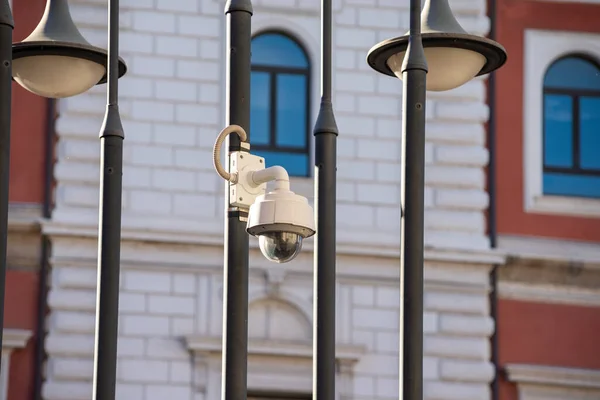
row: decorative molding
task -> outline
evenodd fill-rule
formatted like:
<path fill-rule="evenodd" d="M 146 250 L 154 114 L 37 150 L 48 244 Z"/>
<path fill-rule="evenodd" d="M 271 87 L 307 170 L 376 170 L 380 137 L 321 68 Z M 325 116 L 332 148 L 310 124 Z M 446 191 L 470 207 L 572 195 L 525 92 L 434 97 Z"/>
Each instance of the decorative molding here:
<path fill-rule="evenodd" d="M 139 241 L 181 244 L 196 244 L 222 246 L 223 240 L 223 223 L 221 219 L 205 220 L 199 222 L 169 218 L 162 219 L 147 217 L 139 217 L 128 215 L 123 215 L 122 230 L 122 241 Z M 338 233 L 337 251 L 338 255 L 360 256 L 372 256 L 384 258 L 399 258 L 399 237 L 387 233 L 367 232 L 363 233 L 341 229 Z M 42 220 L 42 233 L 52 236 L 87 238 L 97 238 L 98 215 L 90 210 L 81 210 L 63 209 L 55 211 L 52 220 Z M 426 248 L 424 253 L 425 261 L 438 261 L 485 265 L 504 264 L 506 257 L 502 252 L 494 249 L 484 250 L 466 250 L 460 249 Z M 314 245 L 312 241 L 308 241 L 303 244 L 303 252 L 312 252 Z M 251 239 L 250 248 L 258 249 L 258 242 Z"/>
<path fill-rule="evenodd" d="M 600 290 L 590 290 L 573 287 L 550 285 L 533 285 L 529 283 L 505 282 L 498 282 L 498 294 L 500 298 L 524 301 L 558 304 L 563 304 L 596 307 L 600 307 Z"/>
<path fill-rule="evenodd" d="M 543 78 L 548 66 L 563 55 L 573 53 L 581 53 L 590 55 L 596 59 L 600 59 L 600 35 L 588 33 L 526 29 L 524 43 L 524 110 L 523 131 L 524 149 L 523 153 L 524 171 L 524 207 L 527 212 L 533 213 L 567 215 L 587 217 L 593 216 L 600 217 L 600 200 L 595 200 L 554 196 L 544 196 L 542 184 L 542 151 L 543 135 L 542 120 L 543 116 L 542 101 Z"/>
<path fill-rule="evenodd" d="M 522 364 L 508 364 L 504 368 L 508 381 L 517 384 L 519 400 L 596 400 L 600 398 L 600 370 L 583 369 L 549 366 Z"/>
<path fill-rule="evenodd" d="M 1 352 L 0 357 L 0 400 L 7 400 L 8 396 L 9 374 L 11 350 L 6 350 Z"/>
<path fill-rule="evenodd" d="M 311 342 L 294 342 L 278 340 L 256 340 L 250 339 L 248 346 L 248 356 L 264 356 L 287 357 L 303 358 L 310 359 L 313 355 L 313 347 Z M 195 353 L 214 354 L 221 354 L 222 344 L 222 338 L 192 335 L 185 338 L 187 349 Z M 336 344 L 336 359 L 340 362 L 347 364 L 349 363 L 353 364 L 359 361 L 366 351 L 366 347 L 347 344 Z"/>
<path fill-rule="evenodd" d="M 554 386 L 563 386 L 577 388 L 589 388 L 600 389 L 600 370 L 584 369 L 526 364 L 507 364 L 504 368 L 507 374 L 508 381 L 520 384 L 524 383 Z"/>
<path fill-rule="evenodd" d="M 286 276 L 286 270 L 278 266 L 269 268 L 265 272 L 265 278 L 266 282 L 265 289 L 265 295 L 272 297 L 276 297 L 280 292 L 281 285 L 284 281 Z"/>
<path fill-rule="evenodd" d="M 0 354 L 0 400 L 7 400 L 8 396 L 9 377 L 10 367 L 10 358 L 13 350 L 25 347 L 28 341 L 32 337 L 32 332 L 28 330 L 16 329 L 3 329 L 3 339 L 2 348 Z"/>
<path fill-rule="evenodd" d="M 5 328 L 3 331 L 3 340 L 2 349 L 17 349 L 25 347 L 28 341 L 32 337 L 32 333 L 30 330 L 16 329 L 11 329 Z"/>
<path fill-rule="evenodd" d="M 578 242 L 561 239 L 552 239 L 502 235 L 498 237 L 498 248 L 509 257 L 520 259 L 555 261 L 584 263 L 586 267 L 600 269 L 600 246 L 595 243 Z"/>
<path fill-rule="evenodd" d="M 254 340 L 250 339 L 248 349 L 248 386 L 249 390 L 280 392 L 282 391 L 295 393 L 308 394 L 312 391 L 312 365 L 313 347 L 311 341 Z M 220 359 L 222 344 L 222 337 L 190 336 L 185 339 L 188 349 L 193 353 L 197 370 L 196 389 L 204 392 L 206 398 L 217 398 L 220 378 Z M 354 365 L 366 351 L 365 347 L 343 344 L 338 344 L 336 348 L 337 374 L 338 381 L 336 398 L 351 391 L 352 384 L 351 379 Z"/>
<path fill-rule="evenodd" d="M 9 203 L 8 222 L 8 226 L 9 232 L 32 232 L 39 231 L 42 215 L 42 210 L 41 205 L 29 203 Z"/>
<path fill-rule="evenodd" d="M 262 5 L 259 1 L 258 4 L 253 4 L 254 11 L 258 9 L 264 12 L 266 10 L 273 12 L 277 12 L 278 11 L 285 14 L 290 14 L 290 8 L 294 9 L 294 13 L 301 13 L 303 10 L 312 14 L 320 12 L 320 4 L 321 4 L 318 0 L 306 1 L 308 0 L 303 0 L 302 3 L 305 3 L 302 8 L 294 7 L 280 7 L 269 5 Z M 343 8 L 344 0 L 333 0 L 332 11 L 335 13 L 339 12 Z M 221 0 L 212 0 L 213 2 L 220 3 L 223 1 Z"/>
<path fill-rule="evenodd" d="M 600 370 L 583 369 L 549 366 L 521 364 L 509 364 L 504 367 L 508 381 L 516 383 L 518 390 L 518 395 L 520 400 L 596 400 L 600 397 Z"/>
<path fill-rule="evenodd" d="M 558 3 L 563 3 L 567 4 L 574 3 L 584 3 L 589 4 L 596 5 L 600 4 L 600 0 L 534 0 L 536 1 L 540 1 Z"/>
<path fill-rule="evenodd" d="M 570 215 L 584 217 L 600 217 L 600 201 L 595 199 L 544 195 L 542 196 L 534 196 L 531 200 L 531 206 L 526 210 L 528 211 L 543 214 Z"/>
<path fill-rule="evenodd" d="M 277 290 L 277 292 L 273 292 L 268 286 L 263 289 L 259 289 L 251 290 L 248 297 L 248 301 L 250 306 L 259 301 L 264 300 L 271 300 L 289 304 L 291 306 L 302 314 L 308 324 L 312 326 L 313 321 L 312 316 L 312 302 L 301 298 L 293 292 L 286 290 Z"/>

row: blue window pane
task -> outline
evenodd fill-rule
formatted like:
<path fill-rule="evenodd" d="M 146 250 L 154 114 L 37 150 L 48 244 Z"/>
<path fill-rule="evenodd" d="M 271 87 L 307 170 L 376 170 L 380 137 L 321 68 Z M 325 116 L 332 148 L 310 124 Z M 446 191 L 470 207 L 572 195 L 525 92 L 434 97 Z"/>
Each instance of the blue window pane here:
<path fill-rule="evenodd" d="M 584 169 L 600 170 L 600 97 L 581 97 L 579 101 L 580 140 L 580 167 Z"/>
<path fill-rule="evenodd" d="M 573 132 L 572 126 L 573 122 L 572 101 L 571 97 L 567 95 L 544 95 L 544 165 L 550 167 L 569 167 L 573 166 L 573 160 L 572 156 L 573 142 L 572 136 Z"/>
<path fill-rule="evenodd" d="M 549 88 L 584 89 L 592 90 L 596 89 L 600 90 L 600 70 L 591 62 L 579 57 L 567 57 L 559 60 L 552 64 L 546 73 L 544 81 L 544 87 Z"/>
<path fill-rule="evenodd" d="M 270 134 L 270 74 L 263 72 L 252 71 L 251 76 L 251 92 L 250 107 L 251 111 L 250 122 L 250 126 L 251 144 L 256 145 L 268 145 Z"/>
<path fill-rule="evenodd" d="M 308 161 L 308 154 L 294 153 L 274 152 L 270 151 L 254 150 L 253 153 L 257 155 L 265 158 L 265 163 L 266 167 L 278 165 L 285 168 L 290 176 L 309 176 Z"/>
<path fill-rule="evenodd" d="M 284 35 L 275 33 L 267 33 L 255 37 L 252 41 L 252 52 L 251 61 L 253 65 L 273 66 L 303 68 L 307 68 L 309 64 L 306 54 L 298 44 L 290 38 Z"/>
<path fill-rule="evenodd" d="M 594 198 L 600 198 L 600 176 L 587 176 L 552 173 L 544 173 L 543 180 L 543 193 L 549 195 L 570 196 Z"/>
<path fill-rule="evenodd" d="M 277 77 L 277 126 L 276 130 L 277 146 L 286 146 L 298 148 L 305 148 L 307 135 L 306 106 L 307 95 L 306 78 L 304 75 L 280 74 Z"/>

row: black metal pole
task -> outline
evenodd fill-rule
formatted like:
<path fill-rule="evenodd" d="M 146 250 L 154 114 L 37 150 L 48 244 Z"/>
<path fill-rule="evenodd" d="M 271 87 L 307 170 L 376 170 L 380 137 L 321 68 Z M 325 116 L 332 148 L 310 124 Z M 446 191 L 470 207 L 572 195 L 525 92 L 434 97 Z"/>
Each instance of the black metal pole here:
<path fill-rule="evenodd" d="M 249 252 L 249 236 L 246 231 L 247 211 L 229 207 L 229 183 L 226 183 L 226 211 L 224 255 L 223 334 L 222 359 L 222 400 L 245 400 L 247 396 L 248 296 Z M 227 106 L 226 125 L 236 124 L 244 128 L 249 135 L 250 123 L 250 102 L 251 46 L 251 30 L 252 4 L 250 0 L 228 0 L 225 7 L 225 13 L 227 17 Z M 234 151 L 247 151 L 240 146 L 240 141 L 238 135 L 229 135 L 227 140 L 228 156 Z"/>
<path fill-rule="evenodd" d="M 0 6 L 0 105 L 0 184 L 0 349 L 2 349 L 4 322 L 4 308 L 7 262 L 6 254 L 7 250 L 8 230 L 9 184 L 10 156 L 11 103 L 12 90 L 12 39 L 14 23 L 10 6 L 7 0 L 3 0 Z"/>
<path fill-rule="evenodd" d="M 99 136 L 101 143 L 101 157 L 100 208 L 98 242 L 98 266 L 94 380 L 93 385 L 93 400 L 115 400 L 117 356 L 119 301 L 120 256 L 122 196 L 123 149 L 124 133 L 118 107 L 118 86 L 119 72 L 118 68 L 119 36 L 119 0 L 109 0 L 108 11 L 109 16 L 108 29 L 107 106 L 103 125 Z"/>
<path fill-rule="evenodd" d="M 403 303 L 402 310 L 401 358 L 400 362 L 401 380 L 401 398 L 405 400 L 423 400 L 423 303 L 424 279 L 423 275 L 424 263 L 424 222 L 425 116 L 427 65 L 422 42 L 420 22 L 421 0 L 410 0 L 410 20 L 409 43 L 402 67 L 403 82 L 402 161 L 403 177 L 401 191 L 401 201 L 404 208 L 401 226 L 401 270 L 403 277 L 401 281 Z"/>
<path fill-rule="evenodd" d="M 322 36 L 321 49 L 322 65 L 321 100 L 319 114 L 314 128 L 315 144 L 315 206 L 317 230 L 314 251 L 314 303 L 313 350 L 313 400 L 335 400 L 336 361 L 335 353 L 336 269 L 336 163 L 338 130 L 332 106 L 332 0 L 322 0 Z"/>

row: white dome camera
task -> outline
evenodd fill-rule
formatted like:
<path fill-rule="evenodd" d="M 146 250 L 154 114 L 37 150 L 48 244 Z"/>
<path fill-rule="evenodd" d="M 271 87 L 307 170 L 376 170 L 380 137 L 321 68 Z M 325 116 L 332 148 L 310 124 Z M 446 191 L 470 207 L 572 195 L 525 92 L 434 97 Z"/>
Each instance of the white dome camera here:
<path fill-rule="evenodd" d="M 306 198 L 295 194 L 288 189 L 279 188 L 258 197 L 249 210 L 247 229 L 248 233 L 259 238 L 259 246 L 263 255 L 272 262 L 285 263 L 295 258 L 301 250 L 303 239 L 315 235 L 314 213 Z"/>
<path fill-rule="evenodd" d="M 306 198 L 295 194 L 290 189 L 289 175 L 283 167 L 277 166 L 266 168 L 264 158 L 252 154 L 247 151 L 240 151 L 232 152 L 229 157 L 229 171 L 225 170 L 220 161 L 220 148 L 227 135 L 236 132 L 240 138 L 242 148 L 249 150 L 249 145 L 246 141 L 248 136 L 243 128 L 237 125 L 231 125 L 221 131 L 217 138 L 213 150 L 213 162 L 215 169 L 219 175 L 230 183 L 229 206 L 243 210 L 248 210 L 247 232 L 251 235 L 258 237 L 260 250 L 268 260 L 279 263 L 284 263 L 293 260 L 301 251 L 303 239 L 313 236 L 316 232 L 313 209 Z M 273 188 L 268 193 L 266 189 L 269 182 L 273 183 Z"/>

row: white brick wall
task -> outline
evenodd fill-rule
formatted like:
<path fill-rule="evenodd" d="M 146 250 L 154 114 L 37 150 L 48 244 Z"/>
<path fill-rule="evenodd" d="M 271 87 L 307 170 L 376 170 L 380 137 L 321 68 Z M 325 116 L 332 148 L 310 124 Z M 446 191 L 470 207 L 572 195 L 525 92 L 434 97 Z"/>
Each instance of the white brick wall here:
<path fill-rule="evenodd" d="M 220 336 L 222 329 L 221 303 L 223 182 L 212 169 L 211 148 L 216 135 L 223 126 L 225 112 L 224 15 L 221 0 L 122 0 L 121 5 L 121 50 L 130 70 L 120 82 L 121 107 L 126 136 L 124 158 L 123 229 L 130 241 L 124 243 L 119 338 L 118 399 L 137 400 L 216 400 L 219 396 L 197 382 L 218 381 L 218 373 L 197 365 L 181 339 L 189 335 Z M 408 0 L 335 0 L 334 5 L 334 103 L 340 131 L 338 142 L 338 223 L 340 244 L 357 243 L 384 250 L 384 254 L 397 250 L 399 223 L 401 81 L 377 74 L 365 64 L 366 51 L 376 42 L 405 32 L 408 24 Z M 48 357 L 44 398 L 48 400 L 84 400 L 90 399 L 95 301 L 95 240 L 78 238 L 96 230 L 98 198 L 99 150 L 98 132 L 104 112 L 104 87 L 98 87 L 86 94 L 59 102 L 56 209 L 50 225 L 64 227 L 53 239 L 54 247 L 47 349 Z M 484 214 L 488 205 L 484 169 L 488 161 L 484 124 L 488 118 L 484 80 L 479 79 L 451 92 L 430 94 L 427 106 L 426 183 L 426 242 L 429 247 L 472 251 L 488 249 Z M 489 399 L 488 384 L 492 376 L 488 339 L 494 328 L 487 305 L 487 265 L 448 262 L 429 263 L 426 270 L 425 359 L 426 399 Z M 395 257 L 340 256 L 338 341 L 365 346 L 366 352 L 355 365 L 346 400 L 381 400 L 398 398 L 398 261 Z M 312 118 L 316 118 L 319 88 L 319 0 L 254 0 L 253 30 L 284 27 L 297 35 L 307 48 L 314 66 Z M 106 3 L 96 0 L 70 0 L 71 11 L 85 37 L 96 45 L 106 46 Z M 465 29 L 484 35 L 489 25 L 483 0 L 455 0 L 450 3 Z M 287 268 L 297 278 L 284 289 L 310 306 L 312 261 L 308 250 Z M 262 291 L 264 259 L 253 256 L 252 288 Z M 296 187 L 310 187 L 310 182 L 295 181 Z M 144 244 L 151 237 L 155 244 Z"/>
<path fill-rule="evenodd" d="M 221 3 L 214 0 L 189 0 L 157 1 L 131 0 L 122 5 L 121 51 L 129 66 L 129 72 L 121 81 L 121 102 L 126 133 L 124 180 L 124 229 L 128 228 L 127 215 L 143 222 L 150 231 L 169 225 L 173 231 L 185 220 L 201 218 L 198 226 L 220 227 L 223 183 L 213 170 L 210 153 L 213 141 L 224 122 L 224 17 Z M 396 239 L 389 241 L 396 247 L 398 232 L 400 125 L 402 84 L 399 80 L 377 74 L 366 65 L 365 56 L 369 48 L 378 41 L 404 32 L 407 28 L 408 1 L 337 0 L 334 9 L 334 103 L 340 130 L 338 164 L 340 218 L 338 225 L 341 232 L 350 227 L 361 227 L 360 240 L 375 240 L 382 232 Z M 484 169 L 488 161 L 484 124 L 488 118 L 484 79 L 477 79 L 454 91 L 430 94 L 427 107 L 426 183 L 427 245 L 433 247 L 485 250 L 490 246 L 485 231 L 484 213 L 487 206 Z M 90 226 L 94 226 L 97 216 L 99 142 L 96 137 L 104 108 L 104 87 L 97 87 L 89 93 L 61 102 L 61 115 L 57 127 L 60 140 L 57 170 L 57 210 L 84 210 Z M 313 63 L 312 118 L 316 117 L 319 89 L 319 1 L 255 1 L 254 31 L 269 28 L 284 28 L 296 35 L 306 46 Z M 98 45 L 106 45 L 105 4 L 89 0 L 73 0 L 71 5 L 75 19 L 88 39 Z M 489 25 L 484 2 L 476 0 L 456 0 L 451 2 L 457 16 L 467 30 L 484 35 Z M 303 8 L 302 14 L 289 11 L 298 7 Z"/>
<path fill-rule="evenodd" d="M 201 367 L 183 342 L 190 336 L 218 340 L 222 332 L 222 284 L 220 263 L 199 267 L 196 260 L 220 252 L 218 248 L 202 246 L 179 246 L 177 258 L 167 250 L 171 246 L 124 242 L 121 281 L 118 378 L 118 399 L 153 399 L 160 394 L 169 393 L 174 400 L 191 399 L 193 394 L 216 400 L 215 393 L 205 387 L 218 388 L 220 363 L 213 363 L 212 373 Z M 488 386 L 494 374 L 490 360 L 489 338 L 494 328 L 489 312 L 488 297 L 488 268 L 482 265 L 467 265 L 435 262 L 426 264 L 424 371 L 426 399 L 488 399 Z M 351 400 L 398 399 L 398 359 L 399 291 L 397 281 L 389 278 L 397 274 L 397 260 L 380 258 L 378 266 L 383 275 L 353 270 L 349 266 L 354 263 L 368 267 L 374 260 L 364 257 L 341 257 L 339 267 L 337 338 L 340 344 L 365 347 L 353 368 L 349 387 L 338 385 Z M 52 279 L 49 303 L 51 310 L 46 348 L 49 358 L 44 389 L 44 399 L 89 399 L 91 391 L 94 321 L 95 266 L 94 262 L 95 240 L 54 237 Z M 249 323 L 251 338 L 268 337 L 273 344 L 292 339 L 296 345 L 304 340 L 309 349 L 311 341 L 312 287 L 311 258 L 307 256 L 283 273 L 278 295 L 269 294 L 267 272 L 262 266 L 252 268 L 250 280 L 251 308 Z M 276 382 L 277 365 L 286 359 L 280 359 L 266 368 Z M 254 250 L 251 259 L 254 266 L 261 265 L 260 255 Z M 298 376 L 301 382 L 311 378 L 308 370 L 308 376 Z"/>

